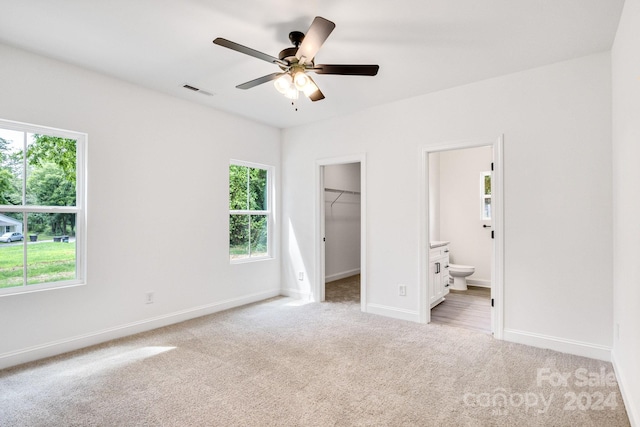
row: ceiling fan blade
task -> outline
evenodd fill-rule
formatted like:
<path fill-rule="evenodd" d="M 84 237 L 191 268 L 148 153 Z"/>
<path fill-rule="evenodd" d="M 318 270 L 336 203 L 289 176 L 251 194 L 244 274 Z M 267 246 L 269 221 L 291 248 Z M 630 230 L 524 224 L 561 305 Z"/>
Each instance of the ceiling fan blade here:
<path fill-rule="evenodd" d="M 321 100 L 326 98 L 325 97 L 324 95 L 321 91 L 318 86 L 315 82 L 311 77 L 307 75 L 307 76 L 312 83 L 316 86 L 317 90 L 314 92 L 308 95 L 308 98 L 313 102 Z"/>
<path fill-rule="evenodd" d="M 236 86 L 236 88 L 241 89 L 249 89 L 264 83 L 277 79 L 277 78 L 286 73 L 273 73 L 247 82 Z"/>
<path fill-rule="evenodd" d="M 324 99 L 325 99 L 325 97 L 319 88 L 318 90 L 309 96 L 309 99 L 314 102 L 317 101 Z"/>
<path fill-rule="evenodd" d="M 213 43 L 230 49 L 265 61 L 286 66 L 290 65 L 288 62 L 272 56 L 247 47 L 223 38 L 217 37 L 213 42 Z"/>
<path fill-rule="evenodd" d="M 309 69 L 319 74 L 351 75 L 368 76 L 373 76 L 377 75 L 379 69 L 379 65 L 345 65 L 325 64 L 321 64 Z"/>
<path fill-rule="evenodd" d="M 305 36 L 296 53 L 296 57 L 301 64 L 312 61 L 318 51 L 335 27 L 335 23 L 321 17 L 315 17 L 315 18 Z"/>

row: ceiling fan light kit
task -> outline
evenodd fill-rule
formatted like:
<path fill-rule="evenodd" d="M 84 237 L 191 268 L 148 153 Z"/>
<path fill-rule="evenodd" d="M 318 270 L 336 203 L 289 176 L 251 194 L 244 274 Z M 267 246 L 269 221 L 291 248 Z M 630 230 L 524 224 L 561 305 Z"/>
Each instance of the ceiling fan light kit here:
<path fill-rule="evenodd" d="M 249 89 L 269 81 L 274 81 L 275 88 L 286 97 L 292 100 L 297 100 L 301 91 L 313 102 L 324 99 L 324 95 L 307 72 L 313 72 L 320 74 L 375 76 L 379 69 L 379 65 L 314 65 L 314 58 L 318 51 L 335 27 L 334 23 L 322 17 L 316 17 L 312 23 L 306 35 L 298 31 L 292 31 L 289 35 L 289 39 L 295 47 L 282 50 L 277 58 L 222 38 L 216 38 L 213 43 L 236 51 L 277 65 L 281 68 L 282 72 L 270 74 L 236 86 L 240 89 Z"/>
<path fill-rule="evenodd" d="M 307 86 L 311 83 L 309 77 L 303 72 L 305 71 L 298 71 L 294 74 L 293 79 L 296 88 L 301 91 L 304 91 Z"/>
<path fill-rule="evenodd" d="M 276 81 L 275 79 L 274 85 L 279 92 L 289 99 L 293 100 L 298 99 L 298 90 L 290 74 L 282 74 Z"/>

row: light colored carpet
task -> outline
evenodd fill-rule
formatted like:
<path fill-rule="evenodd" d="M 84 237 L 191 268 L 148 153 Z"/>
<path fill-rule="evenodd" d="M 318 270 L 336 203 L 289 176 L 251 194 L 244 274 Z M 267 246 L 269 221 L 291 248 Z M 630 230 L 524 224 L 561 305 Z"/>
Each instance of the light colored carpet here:
<path fill-rule="evenodd" d="M 38 362 L 0 371 L 0 426 L 367 426 L 629 426 L 618 387 L 598 380 L 612 372 L 612 364 L 495 340 L 488 335 L 445 325 L 424 325 L 361 313 L 358 304 L 350 302 L 302 304 L 294 299 L 282 297 L 208 316 Z M 566 386 L 558 381 L 560 373 L 570 374 Z M 592 374 L 592 384 L 582 386 L 579 380 Z"/>

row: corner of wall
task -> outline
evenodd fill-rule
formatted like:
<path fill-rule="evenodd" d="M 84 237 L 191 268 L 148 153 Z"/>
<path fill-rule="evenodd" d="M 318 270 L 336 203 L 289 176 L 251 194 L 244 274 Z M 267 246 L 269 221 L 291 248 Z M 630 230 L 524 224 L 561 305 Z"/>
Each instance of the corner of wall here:
<path fill-rule="evenodd" d="M 617 352 L 614 347 L 611 353 L 611 360 L 616 378 L 630 423 L 634 427 L 640 426 L 640 416 L 639 409 L 628 393 L 628 387 L 625 379 L 628 378 L 625 371 L 623 370 L 618 362 Z"/>

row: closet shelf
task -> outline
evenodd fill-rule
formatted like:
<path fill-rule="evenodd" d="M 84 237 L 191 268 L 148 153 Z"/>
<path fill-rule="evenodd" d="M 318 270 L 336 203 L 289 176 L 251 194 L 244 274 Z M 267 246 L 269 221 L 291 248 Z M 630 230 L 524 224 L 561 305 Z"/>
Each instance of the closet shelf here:
<path fill-rule="evenodd" d="M 362 194 L 358 191 L 343 190 L 339 189 L 325 188 L 324 190 L 327 192 L 339 193 L 344 194 L 348 194 L 358 195 Z"/>
<path fill-rule="evenodd" d="M 333 206 L 340 197 L 344 194 L 358 195 L 362 194 L 358 191 L 342 190 L 339 189 L 325 188 L 325 192 L 338 193 L 339 193 L 337 197 L 332 202 L 330 207 L 332 208 Z"/>

